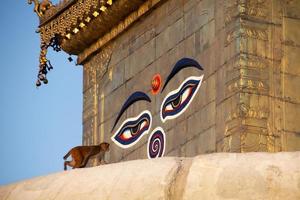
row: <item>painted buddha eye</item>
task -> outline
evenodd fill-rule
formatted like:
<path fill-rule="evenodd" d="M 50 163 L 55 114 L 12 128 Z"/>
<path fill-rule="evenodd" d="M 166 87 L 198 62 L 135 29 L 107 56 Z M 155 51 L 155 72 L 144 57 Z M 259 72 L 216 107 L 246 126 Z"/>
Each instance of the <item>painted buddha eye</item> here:
<path fill-rule="evenodd" d="M 162 121 L 164 122 L 169 119 L 173 119 L 177 117 L 183 113 L 187 108 L 192 101 L 195 95 L 199 89 L 201 85 L 203 79 L 203 75 L 199 77 L 192 76 L 188 78 L 184 81 L 183 82 L 178 89 L 172 91 L 167 95 L 162 104 L 160 112 L 160 116 Z"/>
<path fill-rule="evenodd" d="M 152 120 L 151 113 L 148 111 L 144 111 L 138 116 L 134 118 L 130 118 L 124 121 L 123 123 L 113 136 L 111 138 L 114 143 L 119 146 L 123 148 L 128 148 L 132 146 L 138 142 L 142 137 L 143 135 L 147 134 L 151 126 Z"/>
<path fill-rule="evenodd" d="M 188 99 L 191 95 L 193 91 L 197 86 L 197 84 L 191 84 L 193 83 L 186 85 L 177 97 L 174 98 L 176 99 L 170 99 L 166 105 L 164 112 L 171 112 L 175 110 L 175 109 L 179 109 L 181 105 L 183 105 Z"/>
<path fill-rule="evenodd" d="M 124 141 L 129 140 L 138 135 L 142 132 L 147 128 L 148 128 L 149 122 L 147 119 L 142 119 L 140 123 L 139 121 L 138 124 L 135 124 L 131 126 L 129 125 L 123 131 L 119 136 L 119 138 L 123 140 Z"/>

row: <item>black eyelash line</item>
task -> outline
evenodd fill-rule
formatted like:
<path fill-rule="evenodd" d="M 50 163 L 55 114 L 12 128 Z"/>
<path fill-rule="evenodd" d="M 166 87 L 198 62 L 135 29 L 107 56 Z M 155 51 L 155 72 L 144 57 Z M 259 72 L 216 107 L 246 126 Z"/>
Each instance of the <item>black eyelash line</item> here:
<path fill-rule="evenodd" d="M 146 121 L 149 125 L 149 120 L 147 118 L 143 118 L 141 119 L 137 122 L 135 124 L 127 125 L 125 126 L 127 127 L 122 128 L 121 132 L 129 128 L 130 129 L 132 129 L 136 127 L 136 126 L 140 126 L 142 122 Z"/>
<path fill-rule="evenodd" d="M 203 70 L 202 66 L 195 60 L 190 58 L 182 58 L 176 63 L 171 72 L 167 78 L 161 91 L 161 93 L 162 93 L 169 82 L 178 72 L 185 68 L 192 67 L 194 67 L 200 70 Z"/>
<path fill-rule="evenodd" d="M 148 121 L 146 118 L 143 118 L 135 124 L 129 125 L 128 124 L 127 128 L 132 128 L 136 126 L 142 122 L 145 121 L 149 122 Z"/>

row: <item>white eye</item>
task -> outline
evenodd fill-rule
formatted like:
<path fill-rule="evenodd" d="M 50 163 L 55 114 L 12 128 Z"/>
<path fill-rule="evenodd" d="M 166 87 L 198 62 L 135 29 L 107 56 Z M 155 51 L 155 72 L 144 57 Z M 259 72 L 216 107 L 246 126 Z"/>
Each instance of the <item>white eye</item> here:
<path fill-rule="evenodd" d="M 130 139 L 132 136 L 130 129 L 127 129 L 123 132 L 122 137 L 125 139 Z"/>
<path fill-rule="evenodd" d="M 182 96 L 181 102 L 185 102 L 185 100 L 189 97 L 189 93 L 190 94 L 193 87 L 190 86 L 186 88 L 183 93 Z"/>
<path fill-rule="evenodd" d="M 173 108 L 170 102 L 166 107 L 165 110 L 173 110 Z"/>
<path fill-rule="evenodd" d="M 140 130 L 144 128 L 147 124 L 147 121 L 145 120 L 141 123 L 140 128 Z"/>

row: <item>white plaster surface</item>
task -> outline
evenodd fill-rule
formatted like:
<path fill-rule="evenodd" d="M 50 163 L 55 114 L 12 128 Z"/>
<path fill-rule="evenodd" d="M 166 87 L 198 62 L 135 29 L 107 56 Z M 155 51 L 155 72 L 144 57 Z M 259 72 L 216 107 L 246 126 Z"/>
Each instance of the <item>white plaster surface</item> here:
<path fill-rule="evenodd" d="M 131 199 L 129 200 L 184 199 L 188 200 L 209 199 L 240 200 L 247 199 L 287 199 L 300 200 L 300 152 L 286 152 L 284 153 L 248 153 L 244 154 L 226 153 L 221 153 L 202 155 L 192 158 L 174 158 L 168 157 L 151 160 L 140 160 L 104 165 L 91 168 L 71 170 L 32 179 L 0 187 L 0 199 L 23 200 L 77 200 L 81 199 L 94 200 L 104 200 L 108 199 L 117 200 Z"/>

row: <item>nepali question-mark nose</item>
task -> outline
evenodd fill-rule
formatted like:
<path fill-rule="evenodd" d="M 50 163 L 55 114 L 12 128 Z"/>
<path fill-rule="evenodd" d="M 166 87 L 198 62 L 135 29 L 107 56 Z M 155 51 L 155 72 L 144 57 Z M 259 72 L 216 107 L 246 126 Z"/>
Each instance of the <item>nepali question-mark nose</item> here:
<path fill-rule="evenodd" d="M 164 130 L 160 127 L 157 127 L 157 128 L 153 130 L 148 139 L 147 148 L 147 154 L 149 159 L 157 158 L 165 156 L 164 155 L 164 154 L 166 146 L 166 138 Z"/>

